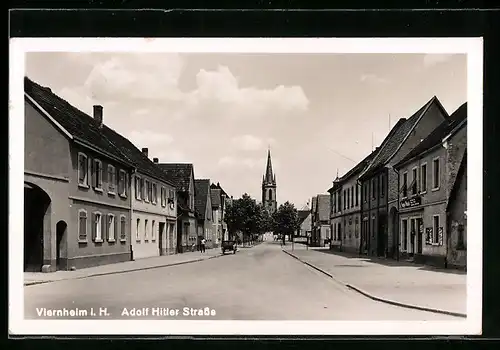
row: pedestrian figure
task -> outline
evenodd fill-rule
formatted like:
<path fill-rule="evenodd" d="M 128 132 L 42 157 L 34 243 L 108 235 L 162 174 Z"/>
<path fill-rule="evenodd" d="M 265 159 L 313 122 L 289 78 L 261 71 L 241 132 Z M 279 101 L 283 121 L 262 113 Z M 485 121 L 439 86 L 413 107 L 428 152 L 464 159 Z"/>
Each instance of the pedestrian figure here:
<path fill-rule="evenodd" d="M 205 253 L 205 246 L 206 242 L 204 238 L 201 240 L 201 252 L 204 253 Z"/>

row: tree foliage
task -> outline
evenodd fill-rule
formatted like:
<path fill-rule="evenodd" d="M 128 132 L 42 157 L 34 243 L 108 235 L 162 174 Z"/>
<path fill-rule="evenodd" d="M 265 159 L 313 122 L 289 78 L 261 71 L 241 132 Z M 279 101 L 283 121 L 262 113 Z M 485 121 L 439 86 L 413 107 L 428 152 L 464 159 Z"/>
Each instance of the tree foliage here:
<path fill-rule="evenodd" d="M 300 226 L 298 214 L 297 210 L 292 203 L 287 201 L 279 207 L 277 211 L 273 215 L 273 229 L 274 233 L 281 234 L 284 241 L 285 239 L 285 235 L 289 235 L 292 236 L 297 230 Z"/>
<path fill-rule="evenodd" d="M 246 193 L 239 199 L 233 200 L 232 204 L 229 204 L 226 209 L 225 218 L 229 232 L 233 238 L 237 232 L 242 232 L 244 241 L 252 241 L 256 235 L 262 234 L 270 230 L 271 226 L 271 218 L 269 214 L 262 205 L 256 203 L 255 199 L 253 199 Z"/>

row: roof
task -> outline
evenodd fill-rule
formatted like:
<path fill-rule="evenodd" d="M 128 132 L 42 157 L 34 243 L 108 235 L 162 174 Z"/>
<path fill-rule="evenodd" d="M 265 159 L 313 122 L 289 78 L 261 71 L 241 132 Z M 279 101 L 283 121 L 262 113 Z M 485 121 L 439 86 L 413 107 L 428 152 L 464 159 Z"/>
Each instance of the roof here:
<path fill-rule="evenodd" d="M 24 80 L 24 87 L 25 93 L 29 96 L 58 123 L 76 140 L 93 147 L 105 154 L 122 162 L 131 166 L 131 160 L 123 153 L 106 137 L 104 137 L 103 132 L 104 127 L 101 127 L 99 122 L 92 117 L 73 106 L 65 100 L 53 93 L 51 89 L 40 85 L 25 77 Z"/>
<path fill-rule="evenodd" d="M 359 173 L 365 169 L 369 163 L 369 162 L 373 160 L 377 153 L 380 149 L 380 147 L 378 147 L 373 151 L 356 165 L 350 170 L 340 178 L 336 180 L 332 189 L 339 186 L 340 185 L 351 177 Z"/>
<path fill-rule="evenodd" d="M 314 212 L 316 211 L 317 203 L 317 196 L 313 196 L 315 197 L 312 197 L 311 206 L 311 211 Z"/>
<path fill-rule="evenodd" d="M 187 191 L 189 187 L 190 181 L 194 173 L 193 164 L 187 163 L 160 163 L 156 164 L 167 176 L 172 182 L 174 182 L 178 190 L 183 191 Z"/>
<path fill-rule="evenodd" d="M 101 124 L 92 117 L 73 106 L 69 103 L 52 92 L 50 88 L 44 87 L 36 83 L 25 77 L 25 91 L 37 103 L 55 120 L 67 131 L 75 138 L 79 139 L 85 143 L 94 146 L 127 164 L 136 168 L 142 173 L 174 186 L 167 176 L 156 167 L 153 162 L 126 138 L 104 124 Z"/>
<path fill-rule="evenodd" d="M 222 192 L 220 193 L 224 195 L 227 197 L 229 196 L 227 194 L 220 185 L 219 181 L 217 184 L 213 184 L 213 182 L 210 187 L 212 189 L 218 189 Z"/>
<path fill-rule="evenodd" d="M 212 188 L 212 185 L 210 188 L 211 201 L 212 207 L 219 207 L 221 204 L 221 190 L 217 188 Z"/>
<path fill-rule="evenodd" d="M 449 208 L 451 204 L 455 198 L 458 190 L 460 186 L 460 182 L 462 178 L 466 173 L 467 169 L 467 149 L 465 149 L 460 166 L 458 170 L 457 175 L 454 182 L 450 193 L 448 202 L 447 207 L 447 211 L 449 211 Z"/>
<path fill-rule="evenodd" d="M 363 172 L 360 177 L 363 177 L 376 171 L 385 165 L 393 156 L 400 146 L 405 140 L 407 136 L 414 128 L 418 122 L 432 104 L 436 103 L 445 113 L 447 115 L 446 111 L 442 107 L 436 96 L 434 96 L 407 120 L 405 118 L 401 118 L 389 133 L 382 143 L 377 154 Z"/>
<path fill-rule="evenodd" d="M 199 219 L 205 220 L 206 209 L 209 193 L 210 183 L 210 179 L 195 179 L 195 188 L 196 192 L 195 199 L 195 210 L 198 214 Z"/>
<path fill-rule="evenodd" d="M 302 224 L 310 214 L 310 210 L 299 210 L 298 212 L 299 224 Z"/>
<path fill-rule="evenodd" d="M 318 200 L 317 206 L 317 210 L 319 218 L 319 220 L 328 220 L 330 219 L 329 214 L 330 216 L 330 195 L 322 194 L 321 194 L 317 196 L 317 202 Z"/>
<path fill-rule="evenodd" d="M 424 153 L 442 142 L 442 140 L 460 126 L 466 124 L 467 116 L 467 103 L 463 103 L 457 110 L 435 129 L 421 142 L 413 149 L 400 161 L 395 165 L 396 168 L 402 165 L 412 159 Z"/>
<path fill-rule="evenodd" d="M 141 151 L 127 139 L 118 133 L 106 126 L 103 126 L 102 130 L 104 135 L 115 145 L 119 148 L 121 152 L 127 156 L 138 170 L 141 173 L 152 177 L 162 181 L 174 187 L 176 186 L 175 182 L 170 179 L 167 174 L 160 169 Z"/>

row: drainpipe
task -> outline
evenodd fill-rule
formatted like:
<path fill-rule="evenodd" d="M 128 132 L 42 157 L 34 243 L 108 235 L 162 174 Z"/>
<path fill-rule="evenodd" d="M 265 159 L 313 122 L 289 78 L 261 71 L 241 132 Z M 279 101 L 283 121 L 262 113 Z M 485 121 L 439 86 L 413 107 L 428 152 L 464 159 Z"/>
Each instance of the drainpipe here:
<path fill-rule="evenodd" d="M 394 172 L 397 174 L 397 180 L 398 178 L 397 185 L 398 183 L 397 188 L 398 193 L 397 198 L 397 220 L 396 218 L 397 230 L 398 234 L 396 243 L 397 247 L 397 261 L 401 260 L 400 259 L 400 243 L 401 235 L 399 223 L 399 213 L 400 207 L 399 209 L 400 203 L 399 199 L 400 189 L 400 175 L 399 171 L 395 168 L 393 167 Z M 389 196 L 388 192 L 387 194 L 387 198 Z"/>
<path fill-rule="evenodd" d="M 133 168 L 131 173 L 130 184 L 130 234 L 130 243 L 131 261 L 134 261 L 133 250 L 133 233 L 132 231 L 134 226 L 133 225 L 133 206 L 135 195 L 132 191 L 136 189 L 132 187 L 133 179 L 134 177 L 137 172 L 137 168 Z"/>

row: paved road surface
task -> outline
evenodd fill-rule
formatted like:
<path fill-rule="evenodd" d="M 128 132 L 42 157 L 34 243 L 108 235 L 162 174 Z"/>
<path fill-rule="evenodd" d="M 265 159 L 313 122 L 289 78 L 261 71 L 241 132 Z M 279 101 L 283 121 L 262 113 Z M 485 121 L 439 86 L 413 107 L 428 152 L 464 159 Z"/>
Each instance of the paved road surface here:
<path fill-rule="evenodd" d="M 462 320 L 455 317 L 402 308 L 374 301 L 348 289 L 282 252 L 279 243 L 265 243 L 249 249 L 242 248 L 236 255 L 229 255 L 201 262 L 169 267 L 75 280 L 61 281 L 25 287 L 25 317 L 29 319 L 44 318 L 68 318 L 73 319 L 92 318 L 91 308 L 97 316 L 93 318 L 124 319 L 181 319 L 258 320 Z M 48 310 L 84 310 L 88 314 L 77 317 L 46 317 L 37 315 L 44 308 Z M 183 316 L 184 308 L 200 309 L 207 307 L 215 311 L 215 316 Z M 124 308 L 131 314 L 135 310 L 147 310 L 147 314 L 135 316 L 122 315 Z M 98 316 L 100 308 L 106 308 L 107 315 Z M 167 314 L 179 310 L 177 317 Z M 152 314 L 161 310 L 162 315 Z"/>

